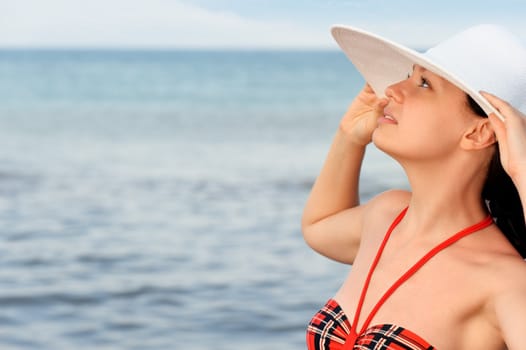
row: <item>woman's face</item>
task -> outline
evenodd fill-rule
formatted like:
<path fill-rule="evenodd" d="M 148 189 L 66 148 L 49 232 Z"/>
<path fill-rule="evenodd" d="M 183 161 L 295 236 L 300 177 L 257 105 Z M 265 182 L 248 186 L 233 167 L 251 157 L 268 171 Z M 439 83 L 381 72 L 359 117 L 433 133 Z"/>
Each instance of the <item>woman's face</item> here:
<path fill-rule="evenodd" d="M 468 107 L 466 94 L 454 85 L 437 75 L 419 66 L 415 65 L 412 73 L 404 80 L 390 86 L 385 90 L 389 102 L 384 111 L 385 116 L 380 118 L 376 129 L 373 134 L 373 141 L 378 148 L 391 155 L 396 159 L 429 160 L 442 159 L 456 149 L 466 129 L 476 116 Z"/>

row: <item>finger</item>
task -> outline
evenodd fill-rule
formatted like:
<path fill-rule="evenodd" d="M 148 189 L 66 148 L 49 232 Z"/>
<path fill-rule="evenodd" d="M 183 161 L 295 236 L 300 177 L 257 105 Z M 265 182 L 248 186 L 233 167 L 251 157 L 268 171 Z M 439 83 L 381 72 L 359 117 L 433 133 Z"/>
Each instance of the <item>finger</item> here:
<path fill-rule="evenodd" d="M 389 102 L 390 101 L 386 98 L 379 98 L 376 104 L 378 108 L 382 108 L 386 107 Z"/>
<path fill-rule="evenodd" d="M 379 115 L 379 116 L 384 114 L 384 109 L 387 105 L 389 102 L 390 101 L 386 98 L 380 98 L 375 102 L 374 106 L 374 109 L 377 115 Z"/>
<path fill-rule="evenodd" d="M 506 117 L 510 114 L 516 113 L 515 109 L 506 101 L 490 93 L 482 91 L 480 91 L 481 95 L 489 101 L 492 106 L 500 112 Z"/>
<path fill-rule="evenodd" d="M 506 138 L 506 126 L 504 122 L 494 113 L 490 113 L 488 117 L 489 120 L 495 132 L 498 141 L 499 140 L 505 140 Z"/>
<path fill-rule="evenodd" d="M 522 130 L 526 128 L 526 115 L 521 112 L 515 108 L 507 102 L 491 94 L 487 93 L 483 93 L 484 97 L 487 98 L 490 103 L 495 106 L 494 101 L 498 104 L 500 104 L 500 108 L 496 108 L 505 116 L 505 128 L 512 130 Z"/>
<path fill-rule="evenodd" d="M 369 93 L 374 93 L 374 91 L 372 87 L 369 83 L 366 83 L 363 89 L 365 91 Z"/>

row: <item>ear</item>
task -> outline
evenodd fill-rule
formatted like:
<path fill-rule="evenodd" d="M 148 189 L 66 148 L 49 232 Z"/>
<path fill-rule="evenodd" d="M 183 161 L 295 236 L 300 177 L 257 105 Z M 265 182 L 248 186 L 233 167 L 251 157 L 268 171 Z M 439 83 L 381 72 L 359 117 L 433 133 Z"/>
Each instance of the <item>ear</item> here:
<path fill-rule="evenodd" d="M 496 143 L 497 142 L 494 130 L 488 118 L 477 118 L 469 127 L 463 135 L 461 142 L 461 147 L 466 150 L 476 150 L 486 148 Z"/>

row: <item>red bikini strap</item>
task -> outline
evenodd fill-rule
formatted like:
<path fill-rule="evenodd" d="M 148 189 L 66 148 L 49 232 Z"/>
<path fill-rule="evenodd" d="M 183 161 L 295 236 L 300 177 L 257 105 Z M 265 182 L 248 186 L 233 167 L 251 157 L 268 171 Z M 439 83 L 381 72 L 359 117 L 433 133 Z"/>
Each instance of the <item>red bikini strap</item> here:
<path fill-rule="evenodd" d="M 351 325 L 351 334 L 357 334 L 356 330 L 359 318 L 362 308 L 368 287 L 372 276 L 372 274 L 378 263 L 384 248 L 391 234 L 394 229 L 404 217 L 409 207 L 406 207 L 395 219 L 392 223 L 387 232 L 381 244 L 374 260 L 371 266 L 364 284 L 354 317 L 354 319 Z"/>
<path fill-rule="evenodd" d="M 487 227 L 493 223 L 491 216 L 489 215 L 481 221 L 458 232 L 433 248 L 419 260 L 404 274 L 387 290 L 371 311 L 362 327 L 360 333 L 356 333 L 357 324 L 364 300 L 373 272 L 376 267 L 388 240 L 392 232 L 404 216 L 408 208 L 405 208 L 398 216 L 390 227 L 384 238 L 368 274 L 357 309 L 352 326 L 356 334 L 360 334 L 366 331 L 373 317 L 375 316 L 379 309 L 397 288 L 419 270 L 422 266 L 439 252 L 466 236 Z"/>

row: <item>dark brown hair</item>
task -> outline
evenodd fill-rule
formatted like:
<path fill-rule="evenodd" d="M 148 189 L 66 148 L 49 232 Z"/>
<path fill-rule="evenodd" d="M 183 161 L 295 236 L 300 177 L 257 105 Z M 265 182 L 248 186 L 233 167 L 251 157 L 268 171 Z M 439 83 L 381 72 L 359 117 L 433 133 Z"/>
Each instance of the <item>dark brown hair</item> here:
<path fill-rule="evenodd" d="M 488 171 L 487 177 L 482 190 L 482 198 L 485 202 L 496 224 L 523 258 L 526 258 L 526 225 L 522 206 L 519 195 L 511 179 L 502 167 L 499 150 L 497 146 L 495 152 L 491 160 Z M 469 106 L 472 111 L 479 116 L 487 118 L 487 115 L 477 103 L 468 95 L 467 97 Z"/>

